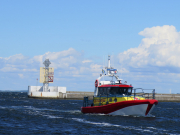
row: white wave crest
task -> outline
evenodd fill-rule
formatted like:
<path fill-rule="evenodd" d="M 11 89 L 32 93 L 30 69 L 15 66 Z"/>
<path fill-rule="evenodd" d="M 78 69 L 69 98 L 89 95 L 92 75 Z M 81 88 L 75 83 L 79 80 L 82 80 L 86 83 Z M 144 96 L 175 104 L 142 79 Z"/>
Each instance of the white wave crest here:
<path fill-rule="evenodd" d="M 153 133 L 151 132 L 156 133 L 161 133 L 159 132 L 163 133 L 167 133 L 169 134 L 167 130 L 163 129 L 158 129 L 154 127 L 144 127 L 146 128 L 141 127 L 127 126 L 125 126 L 114 124 L 103 122 L 94 122 L 79 118 L 71 118 L 72 120 L 83 123 L 91 124 L 99 126 L 104 126 L 111 127 L 109 126 L 113 127 L 117 127 L 125 129 L 134 130 L 144 132 L 146 132 Z"/>

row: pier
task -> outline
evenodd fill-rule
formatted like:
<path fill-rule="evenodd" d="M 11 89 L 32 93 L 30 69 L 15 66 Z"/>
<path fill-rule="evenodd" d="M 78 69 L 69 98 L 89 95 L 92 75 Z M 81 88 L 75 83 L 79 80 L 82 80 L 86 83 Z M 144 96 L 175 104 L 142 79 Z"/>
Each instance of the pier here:
<path fill-rule="evenodd" d="M 180 94 L 155 94 L 155 99 L 159 101 L 160 102 L 180 102 Z"/>
<path fill-rule="evenodd" d="M 91 92 L 75 91 L 66 91 L 66 93 L 58 92 L 57 95 L 59 96 L 53 97 L 37 97 L 32 95 L 31 98 L 46 98 L 57 99 L 61 99 L 76 100 L 84 100 L 82 99 L 86 96 L 92 97 L 90 99 L 93 97 L 94 93 L 95 92 Z M 155 99 L 159 101 L 160 102 L 180 102 L 180 94 L 162 94 L 156 93 L 155 95 Z"/>

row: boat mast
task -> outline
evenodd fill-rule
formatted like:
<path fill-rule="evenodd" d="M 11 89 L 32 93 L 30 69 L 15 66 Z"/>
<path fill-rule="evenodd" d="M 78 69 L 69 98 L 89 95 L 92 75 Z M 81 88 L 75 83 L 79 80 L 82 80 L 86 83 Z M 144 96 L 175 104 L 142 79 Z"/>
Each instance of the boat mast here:
<path fill-rule="evenodd" d="M 108 55 L 108 68 L 110 68 L 110 55 Z"/>
<path fill-rule="evenodd" d="M 117 74 L 117 69 L 113 69 L 115 68 L 111 67 L 110 60 L 110 55 L 108 55 L 108 63 L 107 67 L 104 68 L 107 69 L 107 74 L 103 75 L 105 74 L 100 74 L 100 77 L 96 80 L 100 80 L 102 77 L 107 76 L 112 77 L 112 81 L 113 81 L 113 77 L 117 78 L 115 79 L 119 81 L 123 80 L 118 78 L 119 76 Z M 103 69 L 102 70 L 103 72 Z"/>
<path fill-rule="evenodd" d="M 110 63 L 110 55 L 108 55 L 108 65 L 107 69 L 110 69 L 111 68 Z M 110 72 L 110 71 L 107 71 L 108 75 L 112 74 Z"/>

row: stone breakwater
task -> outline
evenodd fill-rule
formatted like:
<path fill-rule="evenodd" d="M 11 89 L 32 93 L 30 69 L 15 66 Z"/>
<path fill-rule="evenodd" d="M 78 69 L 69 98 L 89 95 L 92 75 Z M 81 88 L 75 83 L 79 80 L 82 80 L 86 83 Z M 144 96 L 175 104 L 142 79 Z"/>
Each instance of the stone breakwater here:
<path fill-rule="evenodd" d="M 164 102 L 180 102 L 180 94 L 156 94 L 155 97 L 156 100 Z"/>
<path fill-rule="evenodd" d="M 74 91 L 67 91 L 66 93 L 61 93 L 60 91 L 58 95 L 60 95 L 56 98 L 54 99 L 70 99 L 79 100 L 83 100 L 84 96 L 89 96 L 91 100 L 94 94 L 94 92 L 90 92 Z M 164 102 L 180 102 L 180 94 L 161 94 L 157 93 L 159 94 L 156 93 L 155 95 L 155 99 L 161 102 L 161 101 Z M 33 96 L 30 98 L 35 98 L 37 97 L 33 97 Z M 46 97 L 41 97 L 44 98 Z M 39 98 L 41 98 L 40 96 Z"/>

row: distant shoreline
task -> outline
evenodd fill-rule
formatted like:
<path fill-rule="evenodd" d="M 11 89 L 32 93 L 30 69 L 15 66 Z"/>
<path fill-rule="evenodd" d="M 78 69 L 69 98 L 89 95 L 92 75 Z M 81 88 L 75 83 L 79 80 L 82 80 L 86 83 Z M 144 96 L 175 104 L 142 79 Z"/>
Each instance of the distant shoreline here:
<path fill-rule="evenodd" d="M 0 90 L 0 92 L 27 92 L 29 90 Z"/>

